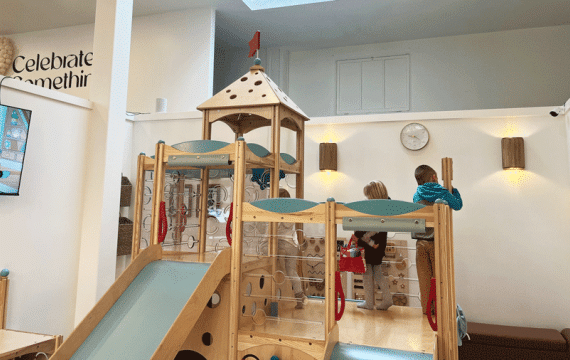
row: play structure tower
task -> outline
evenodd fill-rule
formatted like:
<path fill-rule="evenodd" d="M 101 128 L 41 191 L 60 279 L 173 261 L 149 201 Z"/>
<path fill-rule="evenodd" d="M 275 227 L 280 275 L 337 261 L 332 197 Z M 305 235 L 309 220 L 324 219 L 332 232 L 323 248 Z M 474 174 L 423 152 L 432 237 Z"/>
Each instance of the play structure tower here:
<path fill-rule="evenodd" d="M 212 140 L 212 123 L 219 121 L 225 123 L 234 131 L 236 140 L 251 131 L 262 127 L 271 126 L 271 146 L 270 153 L 266 167 L 270 169 L 270 198 L 277 198 L 279 194 L 280 170 L 296 174 L 296 198 L 304 198 L 304 137 L 305 121 L 310 120 L 307 116 L 265 73 L 264 69 L 261 65 L 257 64 L 250 68 L 250 71 L 196 108 L 203 111 L 202 140 Z M 281 126 L 296 132 L 296 145 L 295 162 L 290 164 L 283 160 L 281 154 Z M 202 188 L 206 189 L 209 178 L 207 171 L 202 171 Z M 206 197 L 201 197 L 202 209 L 206 203 Z M 201 239 L 205 237 L 205 227 L 201 231 Z M 205 223 L 205 219 L 201 219 L 201 224 Z M 203 211 L 201 216 L 208 216 Z"/>
<path fill-rule="evenodd" d="M 304 122 L 310 120 L 297 105 L 266 75 L 263 67 L 258 63 L 251 67 L 250 71 L 197 108 L 203 112 L 202 138 L 210 141 L 212 134 L 212 124 L 217 121 L 222 121 L 234 131 L 236 140 L 243 139 L 244 134 L 261 127 L 270 126 L 271 141 L 270 160 L 266 165 L 270 170 L 270 198 L 277 198 L 279 194 L 279 183 L 281 170 L 296 174 L 295 198 L 302 199 L 304 195 Z M 233 249 L 231 284 L 231 295 L 235 300 L 240 298 L 241 271 L 243 250 L 240 236 Z M 296 150 L 294 163 L 284 162 L 281 153 L 281 127 L 288 128 L 296 133 Z M 235 301 L 230 310 L 230 342 L 229 353 L 231 358 L 237 355 L 239 319 L 241 314 L 239 301 Z M 243 179 L 237 174 L 245 174 L 245 169 L 238 168 L 235 172 L 234 196 L 235 212 L 240 214 L 244 188 Z M 271 235 L 268 245 L 268 254 L 271 258 L 271 273 L 275 273 L 277 266 L 277 238 Z M 206 189 L 209 180 L 207 171 L 202 171 L 202 189 Z M 234 233 L 239 234 L 243 231 L 241 221 L 234 223 Z M 269 233 L 273 235 L 277 234 L 277 223 L 270 223 Z M 238 153 L 245 155 L 245 149 L 240 149 L 246 144 L 237 141 Z M 273 280 L 271 286 L 271 295 L 275 297 L 276 289 Z M 201 208 L 205 208 L 206 197 L 201 197 Z M 202 227 L 200 239 L 205 238 L 205 227 Z M 236 166 L 245 166 L 245 162 L 238 162 Z M 201 224 L 205 223 L 205 219 L 201 219 Z M 207 216 L 204 211 L 201 216 Z"/>
<path fill-rule="evenodd" d="M 159 140 L 154 158 L 141 154 L 138 159 L 133 240 L 132 262 L 53 356 L 53 360 L 106 360 L 110 358 L 172 360 L 177 357 L 207 360 L 269 359 L 276 355 L 279 359 L 312 360 L 362 359 L 343 352 L 349 344 L 339 345 L 339 327 L 344 305 L 337 309 L 338 298 L 343 299 L 336 251 L 337 227 L 342 224 L 344 231 L 425 232 L 426 227 L 434 227 L 437 288 L 437 327 L 433 360 L 457 360 L 457 325 L 455 321 L 455 301 L 452 228 L 450 207 L 441 203 L 429 206 L 393 200 L 368 200 L 339 204 L 332 197 L 321 203 L 303 200 L 304 156 L 304 123 L 309 118 L 272 82 L 258 63 L 246 74 L 198 107 L 203 113 L 202 138 L 170 146 Z M 207 248 L 208 199 L 211 177 L 233 178 L 232 237 L 224 250 Z M 313 298 L 300 309 L 296 309 L 291 277 L 284 274 L 282 265 L 276 261 L 287 257 L 303 261 L 318 261 L 324 264 L 323 279 L 300 278 L 304 281 L 321 281 L 325 290 L 324 300 Z M 324 257 L 283 256 L 277 237 L 279 225 L 293 225 L 298 229 L 304 224 L 325 224 Z M 191 252 L 166 251 L 167 244 L 161 243 L 169 231 L 173 239 L 180 238 L 190 206 L 184 209 L 185 178 L 199 181 L 200 189 L 197 193 L 198 247 Z M 270 171 L 269 198 L 251 202 L 246 199 L 246 174 L 258 169 Z M 153 171 L 152 193 L 146 195 L 152 206 L 149 245 L 141 251 L 141 223 L 146 176 L 144 171 Z M 296 198 L 279 198 L 279 179 L 282 172 L 296 175 Z M 271 150 L 244 140 L 252 130 L 265 126 L 271 129 Z M 222 121 L 235 132 L 235 143 L 212 140 L 212 123 Z M 281 153 L 281 126 L 296 132 L 296 157 Z M 250 253 L 252 238 L 267 239 L 267 250 Z M 246 226 L 257 226 L 269 223 L 262 235 L 247 235 Z M 444 163 L 443 180 L 451 187 L 451 165 L 450 161 Z M 431 359 L 428 354 L 413 353 L 409 359 Z M 166 176 L 178 180 L 168 186 L 170 193 L 165 194 Z M 168 225 L 165 202 L 170 202 Z M 379 326 L 399 326 L 397 321 Z M 377 354 L 387 349 L 374 348 Z"/>

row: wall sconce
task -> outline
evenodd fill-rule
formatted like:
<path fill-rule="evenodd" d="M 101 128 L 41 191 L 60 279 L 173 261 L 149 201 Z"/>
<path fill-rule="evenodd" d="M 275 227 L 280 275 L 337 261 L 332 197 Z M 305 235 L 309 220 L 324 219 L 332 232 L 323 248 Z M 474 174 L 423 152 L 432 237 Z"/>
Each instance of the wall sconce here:
<path fill-rule="evenodd" d="M 516 169 L 521 170 L 525 168 L 524 141 L 522 137 L 516 137 L 512 138 L 502 138 L 501 142 L 502 152 L 502 166 L 504 170 L 512 169 Z"/>
<path fill-rule="evenodd" d="M 319 150 L 319 169 L 322 171 L 337 171 L 337 143 L 320 143 Z"/>

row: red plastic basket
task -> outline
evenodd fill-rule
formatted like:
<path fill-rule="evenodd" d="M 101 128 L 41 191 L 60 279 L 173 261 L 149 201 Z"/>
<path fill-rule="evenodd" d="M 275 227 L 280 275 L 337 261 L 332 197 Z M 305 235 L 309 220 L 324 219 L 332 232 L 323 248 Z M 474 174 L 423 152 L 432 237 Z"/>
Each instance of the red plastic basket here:
<path fill-rule="evenodd" d="M 365 267 L 363 258 L 361 255 L 357 257 L 350 257 L 349 251 L 353 238 L 356 242 L 357 238 L 353 235 L 348 243 L 347 247 L 341 247 L 340 251 L 339 270 L 344 271 L 356 273 L 365 273 Z M 361 252 L 362 255 L 362 249 Z"/>

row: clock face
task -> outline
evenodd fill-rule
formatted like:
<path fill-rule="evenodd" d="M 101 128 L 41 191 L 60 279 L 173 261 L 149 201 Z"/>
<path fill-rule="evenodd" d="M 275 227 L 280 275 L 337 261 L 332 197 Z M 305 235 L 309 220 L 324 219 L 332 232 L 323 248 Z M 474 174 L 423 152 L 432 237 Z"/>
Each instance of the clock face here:
<path fill-rule="evenodd" d="M 423 125 L 416 123 L 410 123 L 405 126 L 402 130 L 400 136 L 401 142 L 406 149 L 415 150 L 419 150 L 426 146 L 429 140 L 429 134 L 427 130 Z"/>

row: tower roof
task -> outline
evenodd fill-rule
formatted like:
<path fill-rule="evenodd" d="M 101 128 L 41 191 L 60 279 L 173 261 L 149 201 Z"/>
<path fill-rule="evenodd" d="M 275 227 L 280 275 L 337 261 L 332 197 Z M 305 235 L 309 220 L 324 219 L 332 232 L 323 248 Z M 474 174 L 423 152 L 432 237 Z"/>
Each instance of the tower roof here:
<path fill-rule="evenodd" d="M 238 79 L 208 100 L 197 107 L 198 110 L 204 110 L 243 107 L 250 107 L 268 105 L 283 105 L 299 115 L 305 120 L 309 120 L 307 115 L 265 74 L 263 67 L 256 65 L 250 68 L 250 71 Z"/>

